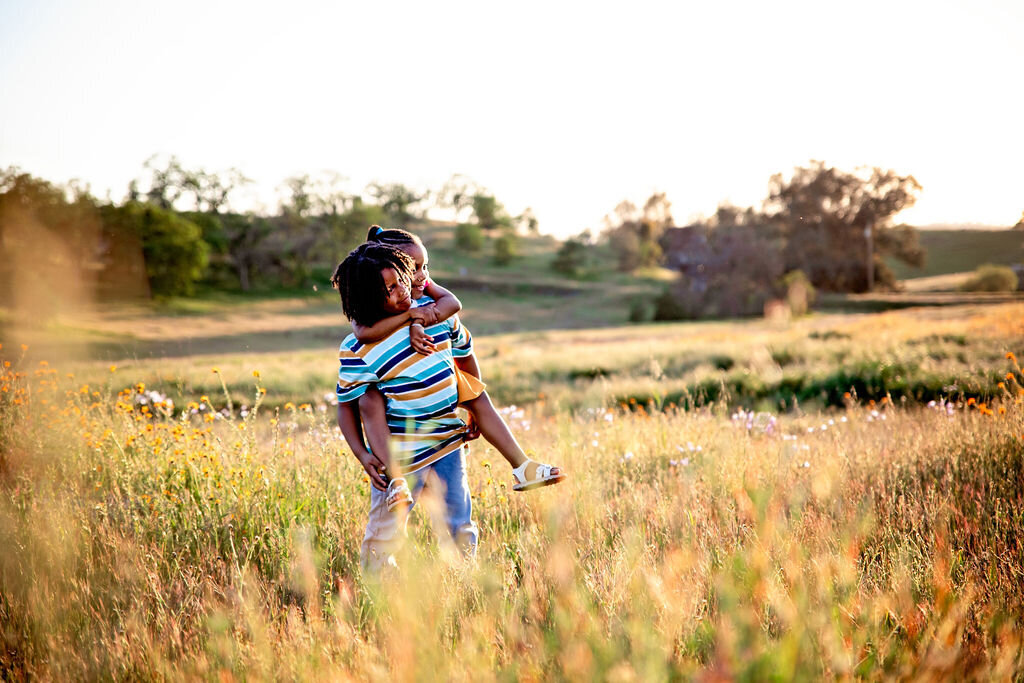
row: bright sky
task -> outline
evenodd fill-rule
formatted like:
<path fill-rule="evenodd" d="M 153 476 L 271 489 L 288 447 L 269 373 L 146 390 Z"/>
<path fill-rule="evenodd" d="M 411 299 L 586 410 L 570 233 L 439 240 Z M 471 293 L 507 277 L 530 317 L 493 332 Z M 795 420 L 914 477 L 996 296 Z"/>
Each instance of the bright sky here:
<path fill-rule="evenodd" d="M 118 200 L 152 154 L 176 155 L 185 166 L 217 171 L 235 166 L 254 179 L 266 202 L 287 176 L 331 170 L 348 177 L 353 191 L 374 180 L 437 188 L 453 173 L 462 173 L 490 189 L 513 213 L 531 205 L 544 231 L 565 236 L 593 227 L 625 197 L 639 203 L 655 191 L 667 191 L 677 221 L 712 213 L 719 203 L 760 204 L 770 176 L 817 158 L 845 169 L 874 165 L 914 175 L 924 187 L 916 207 L 899 218 L 913 223 L 970 222 L 1012 226 L 1024 210 L 1024 3 L 1017 0 L 939 0 L 632 2 L 423 2 L 289 2 L 0 0 L 0 166 L 15 165 L 54 182 L 82 179 Z"/>

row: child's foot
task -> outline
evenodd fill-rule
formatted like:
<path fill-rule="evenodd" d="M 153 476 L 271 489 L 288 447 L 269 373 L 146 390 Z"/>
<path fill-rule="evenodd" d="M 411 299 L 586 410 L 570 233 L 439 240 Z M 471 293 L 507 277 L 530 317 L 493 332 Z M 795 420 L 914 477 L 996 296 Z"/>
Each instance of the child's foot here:
<path fill-rule="evenodd" d="M 389 512 L 398 509 L 404 509 L 410 507 L 413 501 L 409 487 L 404 477 L 395 477 L 390 480 L 386 492 L 386 505 Z"/>
<path fill-rule="evenodd" d="M 532 489 L 557 484 L 568 476 L 556 466 L 540 463 L 527 459 L 523 464 L 513 470 L 514 483 L 513 490 L 518 491 L 527 491 Z"/>

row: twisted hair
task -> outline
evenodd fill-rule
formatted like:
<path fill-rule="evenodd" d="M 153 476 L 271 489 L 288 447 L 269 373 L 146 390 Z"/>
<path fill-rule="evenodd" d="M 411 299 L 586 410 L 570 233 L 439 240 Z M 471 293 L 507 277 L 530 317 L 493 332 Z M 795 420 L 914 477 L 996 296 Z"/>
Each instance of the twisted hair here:
<path fill-rule="evenodd" d="M 368 229 L 367 241 L 394 246 L 399 248 L 404 245 L 413 244 L 423 248 L 423 244 L 418 236 L 405 230 L 396 228 L 386 229 L 378 225 L 373 225 Z"/>
<path fill-rule="evenodd" d="M 415 266 L 411 257 L 396 247 L 376 242 L 367 242 L 354 249 L 336 268 L 331 278 L 331 283 L 339 292 L 343 310 L 347 318 L 362 325 L 370 326 L 387 316 L 384 306 L 387 296 L 386 288 L 381 271 L 391 267 L 404 282 L 410 282 Z"/>

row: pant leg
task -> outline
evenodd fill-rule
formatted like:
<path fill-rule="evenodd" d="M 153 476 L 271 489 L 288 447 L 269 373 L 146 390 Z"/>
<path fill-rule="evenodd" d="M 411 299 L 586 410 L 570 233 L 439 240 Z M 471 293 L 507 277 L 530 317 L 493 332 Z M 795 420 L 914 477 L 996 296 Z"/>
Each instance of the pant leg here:
<path fill-rule="evenodd" d="M 478 529 L 472 518 L 472 504 L 466 469 L 465 452 L 460 448 L 433 464 L 431 468 L 437 476 L 444 490 L 443 494 L 446 510 L 446 520 L 449 532 L 461 552 L 466 555 L 475 556 L 478 539 Z"/>
<path fill-rule="evenodd" d="M 388 511 L 386 501 L 386 493 L 371 486 L 370 501 L 370 509 L 365 532 L 360 551 L 360 561 L 364 570 L 379 571 L 385 567 L 397 567 L 395 555 L 403 544 L 406 532 L 408 514 L 397 511 Z M 422 472 L 406 475 L 415 504 L 423 487 L 425 478 Z"/>

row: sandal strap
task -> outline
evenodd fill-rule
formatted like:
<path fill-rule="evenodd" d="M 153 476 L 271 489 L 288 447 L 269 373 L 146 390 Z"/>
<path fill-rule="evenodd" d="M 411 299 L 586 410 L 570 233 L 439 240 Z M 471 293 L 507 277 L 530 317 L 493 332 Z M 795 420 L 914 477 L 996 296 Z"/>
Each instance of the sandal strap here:
<path fill-rule="evenodd" d="M 405 479 L 391 479 L 386 492 L 386 504 L 390 507 L 400 500 L 411 500 L 411 492 Z"/>
<path fill-rule="evenodd" d="M 555 466 L 527 459 L 520 466 L 513 469 L 512 473 L 518 484 L 526 483 L 530 481 L 537 481 L 542 480 L 550 476 Z M 526 473 L 527 467 L 532 464 L 536 466 L 533 478 L 527 478 Z"/>

